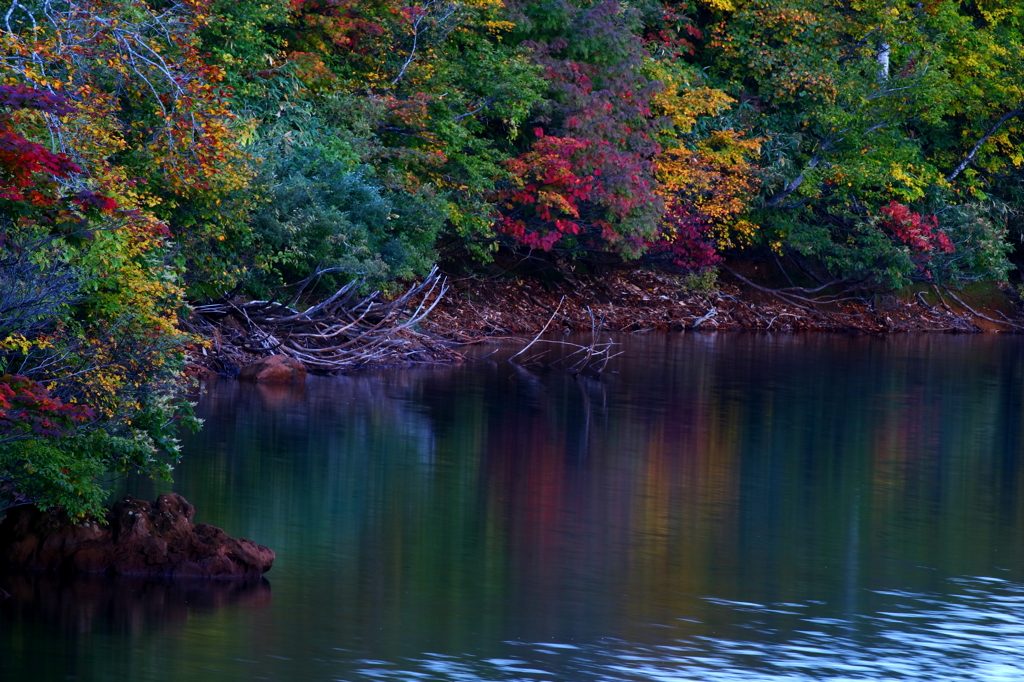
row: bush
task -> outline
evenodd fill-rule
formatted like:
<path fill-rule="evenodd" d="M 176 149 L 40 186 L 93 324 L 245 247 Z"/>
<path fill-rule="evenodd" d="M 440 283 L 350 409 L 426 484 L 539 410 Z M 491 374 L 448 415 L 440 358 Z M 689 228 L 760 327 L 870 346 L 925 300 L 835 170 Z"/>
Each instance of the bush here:
<path fill-rule="evenodd" d="M 429 192 L 391 192 L 374 178 L 370 169 L 332 158 L 321 149 L 307 147 L 294 150 L 276 163 L 273 169 L 262 178 L 267 194 L 267 201 L 254 217 L 253 228 L 259 251 L 251 285 L 254 293 L 294 283 L 319 270 L 332 269 L 320 280 L 319 287 L 333 288 L 353 279 L 364 278 L 375 284 L 391 279 L 413 277 L 428 272 L 434 257 L 433 245 L 445 217 L 432 203 Z"/>

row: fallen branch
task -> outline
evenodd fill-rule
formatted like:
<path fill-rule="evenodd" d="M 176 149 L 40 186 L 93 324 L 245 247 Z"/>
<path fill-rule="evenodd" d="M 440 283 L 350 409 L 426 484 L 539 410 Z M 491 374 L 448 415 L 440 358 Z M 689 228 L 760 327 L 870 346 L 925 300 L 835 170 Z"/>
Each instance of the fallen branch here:
<path fill-rule="evenodd" d="M 946 287 L 943 287 L 947 294 L 962 307 L 976 317 L 982 319 L 998 324 L 1008 326 L 1016 330 L 1024 330 L 1024 326 L 1011 322 L 998 320 L 980 313 L 971 307 L 955 294 Z"/>
<path fill-rule="evenodd" d="M 761 286 L 744 277 L 730 268 L 723 265 L 722 268 L 738 280 L 755 289 L 773 296 L 787 304 L 791 305 L 813 314 L 820 314 L 824 312 L 816 307 L 820 305 L 834 304 L 846 301 L 862 301 L 860 297 L 850 296 L 842 298 L 837 295 L 813 298 L 803 296 L 795 293 L 789 289 L 774 289 Z M 848 317 L 856 317 L 860 315 L 839 312 L 829 311 L 829 315 Z M 825 287 L 838 284 L 834 282 L 824 285 Z M 804 291 L 817 291 L 824 287 L 817 289 Z"/>
<path fill-rule="evenodd" d="M 525 347 L 509 358 L 509 362 L 520 368 L 530 364 L 539 364 L 538 359 L 546 355 L 547 351 L 530 356 L 520 363 L 514 360 L 536 343 L 546 343 L 556 345 L 569 346 L 575 349 L 570 353 L 547 364 L 551 368 L 564 368 L 575 376 L 588 372 L 597 377 L 605 370 L 610 359 L 622 354 L 622 352 L 612 353 L 612 349 L 618 345 L 610 338 L 604 343 L 599 342 L 596 333 L 599 326 L 591 308 L 587 308 L 591 324 L 591 336 L 592 340 L 590 344 L 581 344 L 565 341 L 541 338 L 557 314 L 565 297 L 563 296 L 558 306 L 546 325 Z M 583 356 L 569 365 L 569 361 L 581 355 Z"/>
<path fill-rule="evenodd" d="M 711 308 L 708 312 L 693 322 L 691 329 L 696 329 L 704 322 L 715 317 L 718 313 L 718 308 L 716 306 Z"/>
<path fill-rule="evenodd" d="M 214 339 L 220 355 L 234 365 L 245 364 L 247 355 L 264 356 L 281 353 L 299 360 L 311 371 L 325 373 L 349 371 L 369 364 L 419 362 L 425 352 L 431 361 L 460 359 L 462 356 L 417 331 L 415 327 L 431 313 L 449 289 L 435 267 L 422 282 L 407 289 L 401 296 L 389 301 L 383 299 L 378 291 L 357 299 L 360 281 L 350 282 L 320 303 L 302 311 L 275 301 L 241 301 L 227 300 L 195 307 L 189 326 L 194 331 Z M 318 272 L 303 281 L 307 283 L 323 272 Z"/>
<path fill-rule="evenodd" d="M 540 338 L 547 330 L 551 323 L 557 315 L 566 297 L 563 295 L 558 305 L 546 324 L 530 343 L 510 358 L 510 361 L 522 354 L 537 342 Z"/>

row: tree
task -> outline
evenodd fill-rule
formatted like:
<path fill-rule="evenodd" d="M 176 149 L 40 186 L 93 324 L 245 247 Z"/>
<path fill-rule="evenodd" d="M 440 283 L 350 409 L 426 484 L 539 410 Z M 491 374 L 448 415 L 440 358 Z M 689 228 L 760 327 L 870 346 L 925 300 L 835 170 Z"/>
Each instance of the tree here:
<path fill-rule="evenodd" d="M 531 56 L 540 67 L 547 85 L 546 97 L 536 105 L 531 147 L 507 164 L 513 175 L 508 189 L 500 194 L 499 203 L 505 210 L 500 229 L 531 248 L 612 249 L 630 258 L 643 252 L 646 241 L 657 236 L 665 207 L 657 191 L 654 157 L 662 150 L 656 138 L 660 122 L 652 111 L 652 100 L 662 85 L 647 78 L 643 65 L 646 57 L 637 13 L 612 0 L 591 4 L 578 6 L 570 2 L 522 2 L 513 6 L 518 18 L 518 35 L 531 50 Z"/>
<path fill-rule="evenodd" d="M 178 455 L 177 421 L 190 421 L 190 407 L 175 393 L 189 337 L 176 328 L 177 313 L 184 303 L 172 231 L 157 213 L 174 216 L 174 201 L 237 187 L 240 176 L 233 176 L 230 116 L 216 87 L 218 72 L 202 62 L 191 40 L 203 8 L 185 3 L 157 9 L 141 3 L 122 5 L 86 2 L 45 2 L 40 5 L 13 4 L 0 31 L 1 58 L 10 80 L 0 90 L 0 258 L 8 267 L 0 281 L 0 303 L 12 313 L 0 319 L 0 371 L 15 403 L 5 409 L 8 437 L 0 446 L 4 505 L 31 500 L 45 507 L 60 505 L 76 516 L 97 512 L 104 496 L 94 478 L 102 472 L 134 469 L 153 475 L 167 475 Z M 50 419 L 45 413 L 83 415 L 54 429 L 34 429 Z M 189 236 L 178 224 L 178 239 Z"/>
<path fill-rule="evenodd" d="M 501 164 L 508 137 L 525 118 L 538 90 L 537 70 L 525 59 L 524 50 L 506 38 L 512 27 L 500 2 L 322 2 L 312 0 L 292 3 L 287 21 L 271 29 L 287 47 L 271 58 L 275 68 L 262 70 L 267 98 L 249 108 L 261 114 L 254 131 L 253 152 L 266 162 L 258 181 L 264 196 L 278 196 L 300 187 L 307 208 L 320 217 L 302 224 L 271 207 L 256 210 L 251 283 L 279 281 L 283 251 L 292 264 L 288 277 L 302 279 L 317 263 L 335 268 L 336 281 L 366 275 L 378 281 L 427 273 L 434 258 L 434 243 L 444 227 L 450 241 L 465 243 L 479 255 L 486 254 L 496 214 L 490 199 L 496 182 L 507 175 Z M 352 225 L 332 216 L 342 206 L 332 202 L 356 181 L 391 205 L 390 219 L 362 221 L 359 238 L 352 240 Z M 331 254 L 311 254 L 306 247 L 328 234 L 336 247 Z M 293 159 L 319 159 L 299 170 Z M 209 45 L 224 50 L 216 38 Z"/>
<path fill-rule="evenodd" d="M 1010 141 L 1017 132 L 1014 124 L 1024 73 L 1001 56 L 1020 48 L 1018 8 L 983 8 L 972 3 L 948 0 L 926 3 L 754 1 L 715 13 L 706 60 L 726 89 L 753 104 L 748 119 L 763 144 L 764 210 L 751 212 L 751 222 L 761 225 L 760 243 L 799 260 L 806 273 L 889 287 L 915 280 L 1002 277 L 1006 270 L 1003 220 L 985 206 L 982 173 L 963 173 L 971 163 L 994 171 L 1012 162 L 1013 155 L 997 151 L 996 139 Z M 887 229 L 883 209 L 894 201 L 920 214 L 934 216 L 954 245 L 955 256 L 933 250 L 928 267 L 919 267 L 920 256 Z"/>

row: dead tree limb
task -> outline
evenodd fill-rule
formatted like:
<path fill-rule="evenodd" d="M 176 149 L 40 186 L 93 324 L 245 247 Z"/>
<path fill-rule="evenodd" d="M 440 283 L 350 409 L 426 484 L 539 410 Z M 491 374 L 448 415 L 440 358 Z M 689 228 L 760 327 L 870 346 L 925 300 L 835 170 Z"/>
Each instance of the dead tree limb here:
<path fill-rule="evenodd" d="M 863 301 L 861 297 L 840 294 L 815 297 L 804 296 L 795 292 L 792 288 L 774 289 L 758 285 L 730 268 L 723 265 L 723 269 L 738 280 L 759 291 L 773 296 L 785 303 L 813 314 L 819 314 L 823 313 L 817 306 L 828 304 L 834 304 L 849 301 Z M 829 286 L 837 286 L 847 283 L 843 281 L 834 281 L 812 290 L 802 290 L 806 292 L 817 292 Z M 829 315 L 848 317 L 857 317 L 857 314 L 829 311 Z"/>
<path fill-rule="evenodd" d="M 946 178 L 947 182 L 951 182 L 962 172 L 967 168 L 983 145 L 1008 121 L 1024 114 L 1024 100 L 1016 108 L 1006 113 L 995 122 L 982 136 L 951 173 Z"/>
<path fill-rule="evenodd" d="M 1019 331 L 1024 330 L 1024 326 L 1019 324 L 1007 321 L 1002 321 L 985 315 L 975 310 L 967 304 L 959 297 L 946 287 L 943 287 L 947 294 L 963 308 L 976 317 L 982 319 L 998 324 L 1006 326 Z"/>
<path fill-rule="evenodd" d="M 568 341 L 541 338 L 560 309 L 565 297 L 563 296 L 547 324 L 525 347 L 509 358 L 509 362 L 520 368 L 530 364 L 541 364 L 537 361 L 545 355 L 546 351 L 527 357 L 522 363 L 515 360 L 534 344 L 542 343 L 569 347 L 573 349 L 570 353 L 547 363 L 546 367 L 566 370 L 575 377 L 586 372 L 598 377 L 604 370 L 610 359 L 621 354 L 611 352 L 618 345 L 610 337 L 607 342 L 600 342 L 596 334 L 599 325 L 592 310 L 588 307 L 591 323 L 591 341 L 588 345 Z"/>
<path fill-rule="evenodd" d="M 542 329 L 534 338 L 530 343 L 510 358 L 510 361 L 522 354 L 537 342 L 540 338 L 547 330 L 551 323 L 557 315 L 566 297 L 563 295 L 556 309 Z"/>
<path fill-rule="evenodd" d="M 323 301 L 304 310 L 295 309 L 293 300 L 286 304 L 273 301 L 223 301 L 194 307 L 191 327 L 198 332 L 214 338 L 223 355 L 250 354 L 260 356 L 281 353 L 298 359 L 311 371 L 323 373 L 343 372 L 370 364 L 420 362 L 425 353 L 432 360 L 453 360 L 462 357 L 416 330 L 417 325 L 431 313 L 448 290 L 447 283 L 435 267 L 422 282 L 410 287 L 396 298 L 387 301 L 378 290 L 359 298 L 360 281 L 351 281 Z M 319 271 L 299 285 L 303 286 L 324 272 Z"/>

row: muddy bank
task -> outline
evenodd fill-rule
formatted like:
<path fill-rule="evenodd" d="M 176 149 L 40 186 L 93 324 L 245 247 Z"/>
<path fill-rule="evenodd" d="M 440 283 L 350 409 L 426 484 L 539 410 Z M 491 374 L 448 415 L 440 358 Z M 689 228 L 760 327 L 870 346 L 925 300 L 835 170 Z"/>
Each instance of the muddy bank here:
<path fill-rule="evenodd" d="M 1003 332 L 1020 330 L 1020 310 L 1009 294 L 992 285 L 980 286 L 971 291 L 943 291 L 929 287 L 897 294 L 875 296 L 869 300 L 843 300 L 827 303 L 816 303 L 770 293 L 743 274 L 722 274 L 715 287 L 702 291 L 691 286 L 684 277 L 656 270 L 633 269 L 592 276 L 587 275 L 546 282 L 511 278 L 493 279 L 451 278 L 449 293 L 421 327 L 435 334 L 455 341 L 470 342 L 486 337 L 527 336 L 537 333 L 550 320 L 549 332 L 577 332 L 590 330 L 593 323 L 600 330 L 627 332 L 653 330 L 812 331 L 886 333 L 893 332 Z"/>
<path fill-rule="evenodd" d="M 701 282 L 657 269 L 633 268 L 613 269 L 599 275 L 560 274 L 546 279 L 502 275 L 491 278 L 442 273 L 447 290 L 418 324 L 404 326 L 388 336 L 391 352 L 354 363 L 342 370 L 462 362 L 459 345 L 493 339 L 526 342 L 547 326 L 547 333 L 601 331 L 629 332 L 652 331 L 727 331 L 903 333 L 910 332 L 1014 332 L 1024 330 L 1021 303 L 1012 290 L 985 283 L 962 291 L 925 286 L 901 292 L 865 297 L 800 293 L 774 282 L 768 268 L 755 263 L 733 263 L 713 282 Z M 208 346 L 195 348 L 189 374 L 205 379 L 216 375 L 252 378 L 271 353 L 293 356 L 282 342 L 261 353 L 252 342 L 264 332 L 240 316 L 227 313 L 207 328 Z M 306 364 L 310 371 L 324 373 L 320 368 Z M 301 373 L 291 372 L 297 382 L 301 383 Z"/>

